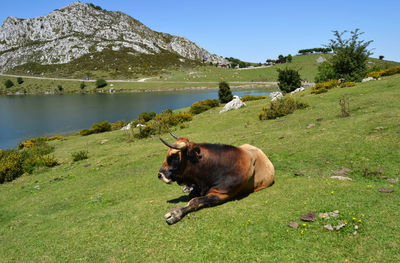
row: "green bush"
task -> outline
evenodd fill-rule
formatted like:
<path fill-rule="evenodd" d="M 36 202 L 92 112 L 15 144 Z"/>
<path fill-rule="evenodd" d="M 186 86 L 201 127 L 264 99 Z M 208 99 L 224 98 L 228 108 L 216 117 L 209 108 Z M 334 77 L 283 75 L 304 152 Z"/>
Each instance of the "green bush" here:
<path fill-rule="evenodd" d="M 86 89 L 86 85 L 83 81 L 81 84 L 80 82 L 80 88 L 82 91 L 85 87 Z"/>
<path fill-rule="evenodd" d="M 198 101 L 191 105 L 189 112 L 194 115 L 199 114 L 212 108 L 220 106 L 219 105 L 219 100 L 213 99 L 206 99 L 208 100 Z"/>
<path fill-rule="evenodd" d="M 278 80 L 279 84 L 278 84 L 281 91 L 288 93 L 292 92 L 296 89 L 301 87 L 301 79 L 299 74 L 297 70 L 286 68 L 284 69 L 278 69 Z"/>
<path fill-rule="evenodd" d="M 20 77 L 17 78 L 17 83 L 20 84 L 22 84 L 24 82 L 22 78 Z"/>
<path fill-rule="evenodd" d="M 44 166 L 49 167 L 53 167 L 59 165 L 58 161 L 56 160 L 54 156 L 48 155 L 44 156 L 42 156 L 41 161 L 42 162 Z"/>
<path fill-rule="evenodd" d="M 96 86 L 96 88 L 102 88 L 106 86 L 107 86 L 107 82 L 103 79 L 97 79 L 95 84 Z"/>
<path fill-rule="evenodd" d="M 62 85 L 58 85 L 57 87 L 58 91 L 62 92 L 63 90 L 63 89 Z"/>
<path fill-rule="evenodd" d="M 193 118 L 191 113 L 186 112 L 183 112 L 179 113 L 164 113 L 156 115 L 154 119 L 154 123 L 156 130 L 157 128 L 158 133 L 166 132 L 167 131 L 169 127 L 175 126 L 179 124 L 184 122 L 191 121 Z"/>
<path fill-rule="evenodd" d="M 315 82 L 317 83 L 322 82 L 326 82 L 332 79 L 337 79 L 336 74 L 332 65 L 326 62 L 323 62 L 318 66 L 318 70 L 317 74 L 315 78 Z"/>
<path fill-rule="evenodd" d="M 100 133 L 110 131 L 112 130 L 112 125 L 107 121 L 103 121 L 96 123 L 92 125 L 92 129 L 94 133 Z"/>
<path fill-rule="evenodd" d="M 74 162 L 86 159 L 88 159 L 88 152 L 83 150 L 82 151 L 76 152 L 75 152 L 71 154 Z"/>
<path fill-rule="evenodd" d="M 339 87 L 339 88 L 352 87 L 356 85 L 356 82 L 344 82 L 340 84 Z"/>
<path fill-rule="evenodd" d="M 272 101 L 270 106 L 269 108 L 265 107 L 264 107 L 262 112 L 258 113 L 258 116 L 260 120 L 264 120 L 273 119 L 280 117 L 285 116 L 292 113 L 297 109 L 301 109 L 305 108 L 309 106 L 307 103 L 299 101 L 295 99 L 291 96 L 286 96 L 282 98 L 275 101 Z"/>
<path fill-rule="evenodd" d="M 125 126 L 126 124 L 127 123 L 123 120 L 120 120 L 116 122 L 111 124 L 112 128 L 112 130 L 119 130 Z"/>
<path fill-rule="evenodd" d="M 366 77 L 372 77 L 377 79 L 383 76 L 389 76 L 400 73 L 400 66 L 395 66 L 397 67 L 393 67 L 385 69 L 378 71 L 374 71 L 367 74 Z"/>
<path fill-rule="evenodd" d="M 12 88 L 10 87 L 14 86 L 14 84 L 11 80 L 7 79 L 4 83 L 5 87 L 8 88 Z"/>
<path fill-rule="evenodd" d="M 264 99 L 268 97 L 269 96 L 261 96 L 245 95 L 247 96 L 243 96 L 241 99 L 242 102 L 251 101 Z"/>
<path fill-rule="evenodd" d="M 79 134 L 83 136 L 86 136 L 94 133 L 95 132 L 91 129 L 84 129 L 80 131 Z"/>
<path fill-rule="evenodd" d="M 148 123 L 143 127 L 139 127 L 139 133 L 135 134 L 134 137 L 140 139 L 146 138 L 152 135 L 155 135 L 156 133 L 156 128 L 153 123 Z"/>
<path fill-rule="evenodd" d="M 224 81 L 223 81 L 219 83 L 219 90 L 218 92 L 219 100 L 221 103 L 225 103 L 230 102 L 233 98 L 233 96 L 229 86 L 229 84 Z"/>
<path fill-rule="evenodd" d="M 314 94 L 318 94 L 326 92 L 330 89 L 334 88 L 339 86 L 339 82 L 340 81 L 332 79 L 334 80 L 330 80 L 327 82 L 316 83 L 316 85 L 312 87 L 312 89 L 311 93 Z"/>
<path fill-rule="evenodd" d="M 15 150 L 5 150 L 7 151 L 2 151 L 0 157 L 0 183 L 8 182 L 13 180 L 20 176 L 24 173 L 23 165 L 24 159 L 23 155 L 19 152 Z"/>
<path fill-rule="evenodd" d="M 137 119 L 140 121 L 148 122 L 149 121 L 153 119 L 156 115 L 156 113 L 154 112 L 144 112 L 140 113 Z"/>

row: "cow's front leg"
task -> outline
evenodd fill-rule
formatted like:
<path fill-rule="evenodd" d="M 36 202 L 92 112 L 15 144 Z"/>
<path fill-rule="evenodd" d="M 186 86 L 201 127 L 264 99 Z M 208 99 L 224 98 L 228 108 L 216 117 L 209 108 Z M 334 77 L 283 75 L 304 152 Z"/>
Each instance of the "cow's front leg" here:
<path fill-rule="evenodd" d="M 204 207 L 214 206 L 219 204 L 227 200 L 228 199 L 228 195 L 210 193 L 205 196 L 197 197 L 190 200 L 188 204 L 184 207 L 176 207 L 171 209 L 169 213 L 168 213 L 163 217 L 165 218 L 167 223 L 171 225 L 179 221 L 187 214 L 193 211 L 199 210 L 200 209 Z"/>

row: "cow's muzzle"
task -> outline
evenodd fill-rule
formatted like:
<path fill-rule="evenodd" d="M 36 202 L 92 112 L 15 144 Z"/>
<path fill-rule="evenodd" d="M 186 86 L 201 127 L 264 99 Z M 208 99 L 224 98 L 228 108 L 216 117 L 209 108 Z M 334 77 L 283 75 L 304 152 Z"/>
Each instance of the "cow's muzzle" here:
<path fill-rule="evenodd" d="M 163 181 L 163 182 L 167 184 L 171 184 L 172 182 L 172 180 L 167 178 L 164 173 L 159 172 L 158 174 L 158 178 Z"/>

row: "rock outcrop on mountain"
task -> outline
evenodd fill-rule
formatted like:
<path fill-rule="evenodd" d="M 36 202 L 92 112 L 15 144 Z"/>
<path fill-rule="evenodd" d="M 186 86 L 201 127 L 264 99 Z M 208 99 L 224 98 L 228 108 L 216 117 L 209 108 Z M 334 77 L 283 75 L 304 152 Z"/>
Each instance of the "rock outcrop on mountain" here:
<path fill-rule="evenodd" d="M 14 17 L 8 17 L 0 28 L 0 72 L 6 72 L 17 66 L 32 63 L 43 65 L 52 65 L 69 63 L 85 55 L 99 54 L 105 51 L 123 52 L 127 55 L 131 55 L 133 60 L 135 56 L 142 55 L 151 55 L 156 61 L 159 54 L 174 54 L 182 63 L 185 59 L 203 63 L 226 63 L 224 58 L 212 54 L 185 38 L 164 33 L 154 31 L 128 15 L 117 11 L 107 11 L 93 5 L 75 2 L 65 7 L 54 11 L 44 16 L 30 19 L 22 19 Z M 131 66 L 135 67 L 134 60 Z"/>

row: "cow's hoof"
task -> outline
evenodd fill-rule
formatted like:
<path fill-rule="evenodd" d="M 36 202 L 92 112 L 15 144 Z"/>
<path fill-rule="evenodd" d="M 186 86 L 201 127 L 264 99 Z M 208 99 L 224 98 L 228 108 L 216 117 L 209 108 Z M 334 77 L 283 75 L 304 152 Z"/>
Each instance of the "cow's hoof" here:
<path fill-rule="evenodd" d="M 175 207 L 170 210 L 170 212 L 165 215 L 164 216 L 164 217 L 169 225 L 173 224 L 181 220 L 182 216 L 182 208 L 180 207 Z"/>

